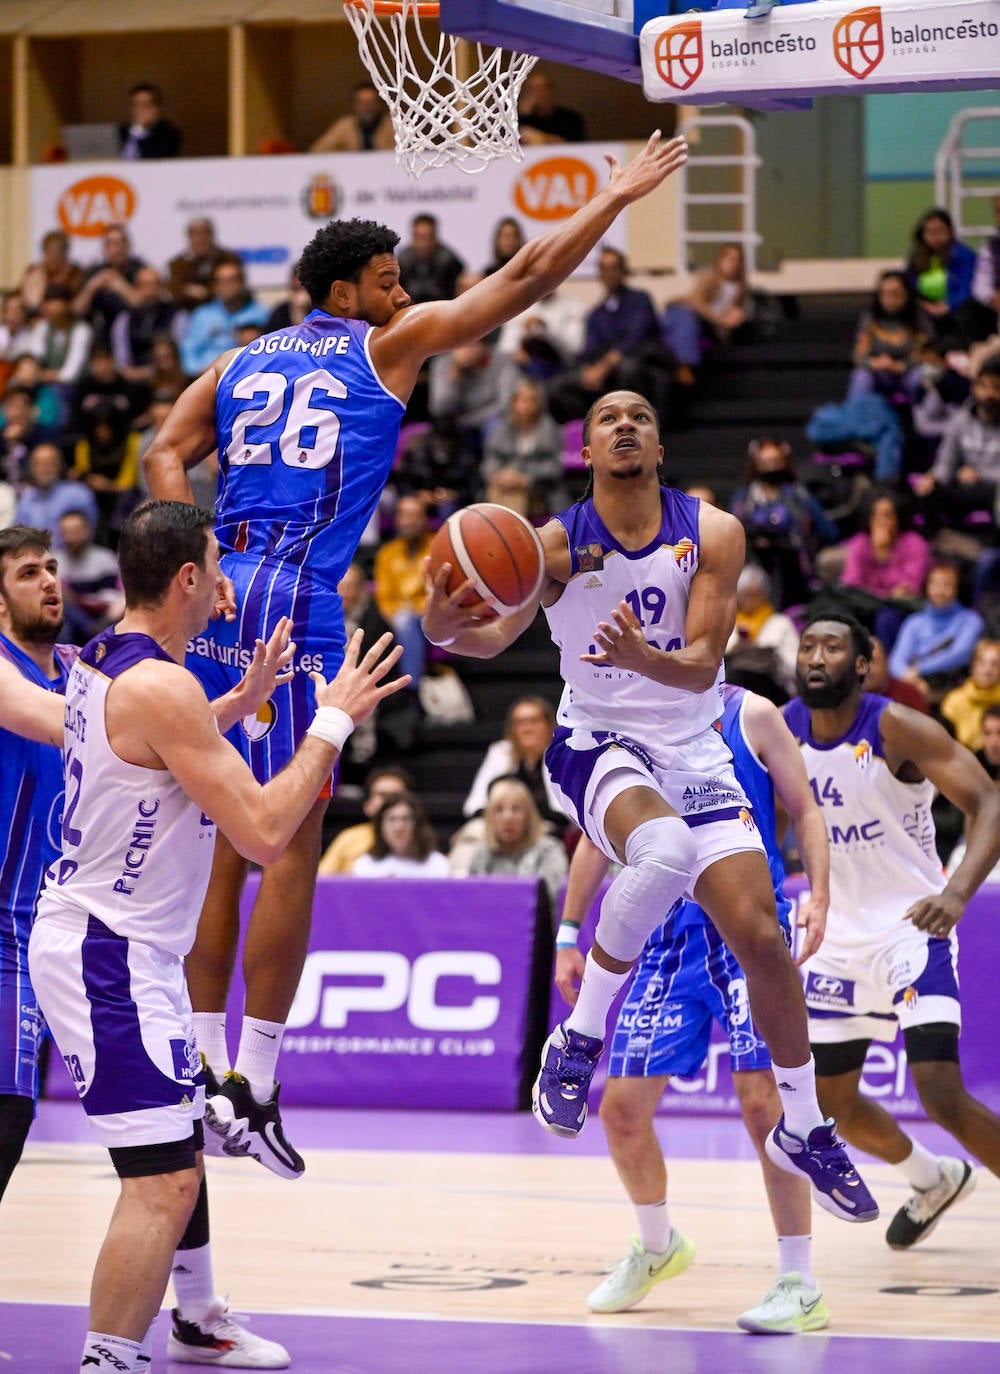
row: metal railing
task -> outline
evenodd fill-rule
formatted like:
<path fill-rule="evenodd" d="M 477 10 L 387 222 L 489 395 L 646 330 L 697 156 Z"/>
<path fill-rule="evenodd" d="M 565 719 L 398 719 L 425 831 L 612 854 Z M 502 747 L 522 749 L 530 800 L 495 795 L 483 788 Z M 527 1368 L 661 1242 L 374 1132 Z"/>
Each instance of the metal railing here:
<path fill-rule="evenodd" d="M 691 267 L 691 249 L 695 244 L 733 242 L 742 245 L 747 272 L 756 269 L 756 251 L 761 241 L 757 228 L 756 175 L 761 160 L 757 153 L 754 127 L 745 117 L 734 115 L 704 115 L 696 112 L 683 120 L 682 128 L 685 135 L 693 135 L 687 165 L 681 170 L 678 191 L 678 237 L 681 265 Z M 734 207 L 734 227 L 714 229 L 692 229 L 690 209 L 697 206 Z M 737 146 L 733 152 L 703 153 L 699 151 L 699 134 L 711 129 L 729 129 L 736 135 Z M 734 183 L 733 169 L 737 169 L 738 192 L 728 189 L 691 190 L 692 174 L 697 174 L 699 188 L 709 181 L 716 169 L 727 189 Z"/>
<path fill-rule="evenodd" d="M 953 219 L 957 239 L 984 238 L 994 232 L 992 213 L 972 224 L 965 216 L 968 203 L 979 200 L 991 200 L 1000 194 L 1000 146 L 968 145 L 963 140 L 969 125 L 979 121 L 993 121 L 996 126 L 996 136 L 1000 144 L 1000 106 L 969 107 L 955 114 L 935 156 L 935 200 L 937 205 L 947 208 Z M 976 163 L 993 163 L 982 178 L 968 179 L 968 169 Z"/>

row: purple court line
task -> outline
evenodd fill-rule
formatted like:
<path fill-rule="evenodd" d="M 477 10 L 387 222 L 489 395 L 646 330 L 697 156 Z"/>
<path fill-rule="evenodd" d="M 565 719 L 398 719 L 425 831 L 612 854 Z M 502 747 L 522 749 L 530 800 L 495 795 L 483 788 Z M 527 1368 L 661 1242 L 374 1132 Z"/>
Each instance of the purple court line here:
<path fill-rule="evenodd" d="M 997 1369 L 1000 1357 L 997 1344 L 977 1341 L 848 1337 L 825 1333 L 789 1338 L 761 1337 L 735 1332 L 656 1330 L 597 1322 L 578 1326 L 458 1321 L 379 1316 L 365 1317 L 268 1313 L 255 1316 L 253 1329 L 289 1348 L 294 1374 L 469 1374 L 540 1374 L 547 1370 L 571 1369 L 572 1374 L 619 1374 L 631 1370 L 681 1370 L 688 1374 L 704 1374 L 725 1369 L 745 1374 L 827 1374 L 846 1369 L 852 1374 L 884 1374 L 885 1370 L 917 1374 L 976 1374 Z M 75 1306 L 0 1304 L 0 1369 L 15 1374 L 60 1374 L 74 1368 L 86 1329 L 86 1310 Z M 165 1360 L 166 1320 L 161 1316 L 155 1340 L 152 1374 L 182 1374 L 193 1367 Z"/>

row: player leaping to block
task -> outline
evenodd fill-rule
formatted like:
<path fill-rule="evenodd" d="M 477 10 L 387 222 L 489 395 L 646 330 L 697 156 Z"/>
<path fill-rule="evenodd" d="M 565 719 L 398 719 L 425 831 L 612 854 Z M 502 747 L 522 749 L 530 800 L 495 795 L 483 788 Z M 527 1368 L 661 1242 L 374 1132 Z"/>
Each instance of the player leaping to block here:
<path fill-rule="evenodd" d="M 820 1206 L 849 1221 L 874 1220 L 878 1208 L 818 1106 L 801 983 L 778 925 L 772 884 L 761 839 L 716 723 L 722 711 L 723 651 L 735 620 L 736 584 L 746 553 L 743 529 L 733 517 L 659 483 L 658 468 L 663 455 L 655 412 L 646 399 L 632 392 L 613 392 L 597 400 L 585 419 L 583 457 L 593 476 L 593 494 L 550 521 L 541 532 L 546 562 L 540 598 L 559 652 L 565 687 L 546 764 L 563 806 L 604 854 L 626 865 L 607 892 L 575 1008 L 547 1040 L 532 1100 L 540 1124 L 561 1136 L 576 1136 L 586 1120 L 588 1085 L 601 1054 L 609 1008 L 655 926 L 678 898 L 688 893 L 706 911 L 745 972 L 754 1018 L 771 1054 L 783 1114 L 771 1136 L 780 1168 L 809 1177 Z M 468 584 L 446 595 L 447 564 L 432 578 L 424 625 L 428 638 L 469 656 L 494 657 L 529 626 L 537 607 L 483 624 L 481 606 L 462 607 Z"/>

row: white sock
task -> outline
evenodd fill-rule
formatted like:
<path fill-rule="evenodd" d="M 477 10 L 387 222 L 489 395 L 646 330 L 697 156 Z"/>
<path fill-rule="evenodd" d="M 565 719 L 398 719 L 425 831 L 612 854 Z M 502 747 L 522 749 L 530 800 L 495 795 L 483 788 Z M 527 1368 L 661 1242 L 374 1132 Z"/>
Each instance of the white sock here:
<path fill-rule="evenodd" d="M 244 1016 L 238 1053 L 234 1070 L 248 1080 L 254 1098 L 259 1102 L 267 1101 L 273 1093 L 277 1061 L 285 1028 L 284 1024 Z"/>
<path fill-rule="evenodd" d="M 211 1245 L 207 1244 L 189 1249 L 179 1250 L 175 1253 L 171 1276 L 179 1312 L 187 1320 L 197 1322 L 201 1320 L 216 1299 L 216 1293 L 212 1268 Z"/>
<path fill-rule="evenodd" d="M 666 1199 L 658 1203 L 652 1204 L 633 1204 L 637 1220 L 640 1239 L 645 1252 L 663 1254 L 669 1247 L 671 1232 L 671 1224 Z"/>
<path fill-rule="evenodd" d="M 147 1371 L 152 1362 L 152 1347 L 157 1320 L 155 1316 L 141 1343 L 140 1352 L 137 1363 L 137 1368 L 143 1371 Z"/>
<path fill-rule="evenodd" d="M 220 1082 L 230 1067 L 229 1057 L 226 1035 L 226 1012 L 193 1012 L 196 1045 L 199 1051 L 204 1055 L 209 1067 Z"/>
<path fill-rule="evenodd" d="M 594 960 L 592 952 L 588 952 L 586 959 L 578 1000 L 564 1023 L 566 1027 L 584 1035 L 600 1039 L 605 1039 L 607 1017 L 615 997 L 630 975 L 631 970 L 621 974 L 604 969 Z"/>
<path fill-rule="evenodd" d="M 816 1091 L 814 1059 L 811 1054 L 806 1064 L 793 1068 L 780 1067 L 772 1061 L 772 1068 L 784 1112 L 786 1128 L 791 1132 L 806 1141 L 812 1129 L 823 1124 L 825 1120 L 819 1107 Z"/>
<path fill-rule="evenodd" d="M 778 1236 L 779 1262 L 779 1274 L 798 1273 L 809 1288 L 816 1287 L 811 1265 L 811 1235 L 795 1235 L 793 1236 Z"/>
<path fill-rule="evenodd" d="M 122 1337 L 88 1330 L 84 1344 L 80 1368 L 90 1374 L 136 1374 L 144 1368 L 139 1362 L 142 1351 L 141 1344 Z"/>
<path fill-rule="evenodd" d="M 938 1157 L 923 1146 L 917 1140 L 912 1140 L 911 1152 L 907 1158 L 893 1167 L 917 1190 L 925 1191 L 936 1186 L 941 1180 L 941 1172 Z"/>

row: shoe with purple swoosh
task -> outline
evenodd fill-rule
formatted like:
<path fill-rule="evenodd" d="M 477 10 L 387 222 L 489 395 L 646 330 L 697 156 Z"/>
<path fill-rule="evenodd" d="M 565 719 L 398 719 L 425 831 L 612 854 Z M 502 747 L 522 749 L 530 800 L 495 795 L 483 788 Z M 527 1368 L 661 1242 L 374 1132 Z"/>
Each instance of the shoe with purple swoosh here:
<path fill-rule="evenodd" d="M 603 1041 L 566 1028 L 560 1023 L 553 1031 L 543 1047 L 541 1069 L 532 1089 L 532 1111 L 542 1126 L 561 1137 L 575 1137 L 581 1131 L 587 1115 L 587 1097 L 592 1077 L 603 1051 Z"/>
<path fill-rule="evenodd" d="M 804 1175 L 810 1181 L 815 1199 L 825 1210 L 842 1219 L 852 1222 L 867 1222 L 877 1220 L 879 1213 L 878 1206 L 848 1157 L 844 1144 L 836 1136 L 834 1121 L 830 1117 L 821 1125 L 813 1129 L 805 1140 L 788 1130 L 783 1115 L 766 1139 L 765 1149 L 772 1163 L 788 1173 Z"/>

